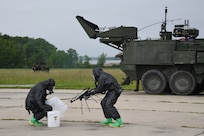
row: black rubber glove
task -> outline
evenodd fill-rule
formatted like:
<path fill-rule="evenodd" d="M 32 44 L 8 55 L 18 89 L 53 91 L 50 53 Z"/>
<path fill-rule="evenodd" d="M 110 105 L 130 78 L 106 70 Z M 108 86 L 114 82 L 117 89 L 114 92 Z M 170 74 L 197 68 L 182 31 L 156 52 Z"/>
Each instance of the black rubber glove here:
<path fill-rule="evenodd" d="M 94 90 L 90 91 L 89 90 L 86 94 L 86 96 L 90 96 L 94 94 L 93 93 Z"/>

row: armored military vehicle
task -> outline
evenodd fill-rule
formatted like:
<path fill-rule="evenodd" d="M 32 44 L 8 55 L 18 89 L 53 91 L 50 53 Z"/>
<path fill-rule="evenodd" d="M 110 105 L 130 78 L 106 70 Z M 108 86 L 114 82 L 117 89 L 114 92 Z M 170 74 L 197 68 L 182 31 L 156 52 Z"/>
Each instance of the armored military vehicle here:
<path fill-rule="evenodd" d="M 45 60 L 42 59 L 42 60 L 37 61 L 35 65 L 32 66 L 32 70 L 35 72 L 41 71 L 48 72 L 49 72 L 49 69 L 51 69 L 47 66 L 46 65 Z"/>
<path fill-rule="evenodd" d="M 114 28 L 114 27 L 107 31 L 103 31 L 95 24 L 87 20 L 80 16 L 75 16 L 89 37 L 93 39 L 100 38 L 100 42 L 119 50 L 122 51 L 121 58 L 120 69 L 127 75 L 126 84 L 128 84 L 130 80 L 136 80 L 138 84 L 140 80 L 144 91 L 149 94 L 159 94 L 168 91 L 172 92 L 173 94 L 182 95 L 198 94 L 204 90 L 204 39 L 196 39 L 199 34 L 199 30 L 195 28 L 191 28 L 188 21 L 181 25 L 175 25 L 173 32 L 166 30 L 167 19 L 166 21 L 167 11 L 167 7 L 165 10 L 165 21 L 161 23 L 161 27 L 160 36 L 157 40 L 153 40 L 149 38 L 145 40 L 138 40 L 138 31 L 137 27 L 130 27 L 122 26 Z M 180 39 L 176 38 L 173 39 L 172 36 L 176 37 L 180 37 Z"/>

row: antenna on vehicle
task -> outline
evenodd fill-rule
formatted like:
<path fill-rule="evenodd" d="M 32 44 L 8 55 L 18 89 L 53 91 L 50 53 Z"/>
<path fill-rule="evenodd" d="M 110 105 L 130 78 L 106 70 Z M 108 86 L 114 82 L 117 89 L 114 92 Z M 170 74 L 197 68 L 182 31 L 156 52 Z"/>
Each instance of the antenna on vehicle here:
<path fill-rule="evenodd" d="M 171 22 L 179 20 L 182 20 L 180 19 L 167 20 L 167 7 L 165 7 L 165 20 L 163 21 L 157 22 L 146 26 L 138 30 L 139 31 L 140 31 L 154 25 L 161 24 L 162 22 L 160 34 L 162 32 L 167 32 L 166 29 L 167 22 Z"/>

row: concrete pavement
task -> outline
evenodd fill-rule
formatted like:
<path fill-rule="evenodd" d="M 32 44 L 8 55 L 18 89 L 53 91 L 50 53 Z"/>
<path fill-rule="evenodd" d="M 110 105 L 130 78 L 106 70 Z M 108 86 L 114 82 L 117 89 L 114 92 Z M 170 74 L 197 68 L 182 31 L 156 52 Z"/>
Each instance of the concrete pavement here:
<path fill-rule="evenodd" d="M 44 127 L 36 127 L 29 125 L 28 121 L 30 117 L 24 107 L 25 98 L 29 89 L 0 89 L 0 134 L 3 136 L 41 136 L 47 135 L 52 136 L 60 135 L 61 136 L 84 136 L 93 135 L 102 136 L 106 135 L 129 136 L 190 136 L 204 136 L 204 96 L 203 94 L 196 96 L 187 96 L 165 95 L 148 95 L 143 92 L 124 91 L 115 106 L 116 106 L 120 113 L 124 123 L 124 127 L 118 128 L 111 128 L 107 126 L 100 126 L 99 121 L 105 120 L 100 105 L 100 100 L 104 95 L 98 95 L 98 97 L 92 97 L 95 99 L 90 99 L 87 101 L 89 105 L 90 111 L 87 108 L 85 102 L 83 102 L 83 114 L 81 114 L 81 104 L 79 100 L 72 103 L 69 102 L 70 99 L 80 92 L 80 90 L 55 90 L 54 94 L 49 96 L 48 98 L 55 96 L 59 97 L 64 102 L 68 105 L 68 109 L 61 120 L 60 127 L 52 128 L 47 127 L 47 122 L 46 118 L 43 119 Z"/>

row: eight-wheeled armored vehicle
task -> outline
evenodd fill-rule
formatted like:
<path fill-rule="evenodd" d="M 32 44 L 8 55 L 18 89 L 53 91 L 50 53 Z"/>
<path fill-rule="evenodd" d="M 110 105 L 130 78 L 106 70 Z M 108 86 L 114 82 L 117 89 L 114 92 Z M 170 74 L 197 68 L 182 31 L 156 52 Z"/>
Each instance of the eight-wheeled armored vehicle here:
<path fill-rule="evenodd" d="M 175 94 L 180 95 L 184 95 L 197 94 L 204 90 L 204 39 L 199 39 L 195 38 L 199 35 L 199 30 L 195 28 L 191 28 L 188 21 L 181 25 L 176 25 L 172 32 L 166 30 L 166 25 L 167 7 L 165 10 L 165 20 L 161 26 L 160 37 L 156 40 L 149 39 L 143 40 L 138 40 L 138 31 L 137 27 L 128 27 L 122 26 L 118 27 L 105 31 L 101 31 L 99 27 L 95 24 L 87 20 L 80 16 L 75 16 L 89 37 L 95 39 L 100 37 L 100 42 L 119 50 L 122 51 L 121 58 L 120 68 L 127 76 L 126 81 L 132 80 L 141 81 L 144 91 L 149 94 L 157 94 L 165 92 L 170 91 Z M 177 37 L 181 38 L 173 40 L 171 36 Z M 130 82 L 126 82 L 127 85 Z"/>

